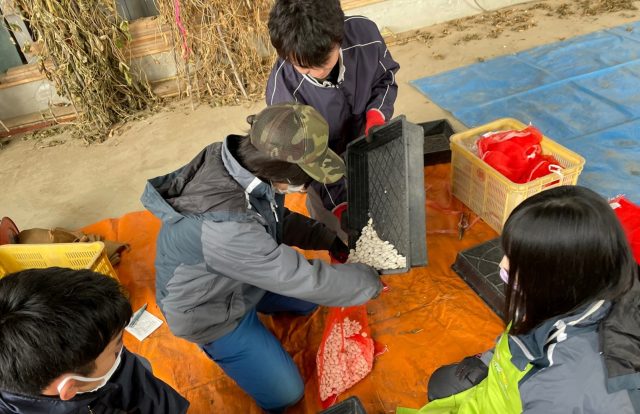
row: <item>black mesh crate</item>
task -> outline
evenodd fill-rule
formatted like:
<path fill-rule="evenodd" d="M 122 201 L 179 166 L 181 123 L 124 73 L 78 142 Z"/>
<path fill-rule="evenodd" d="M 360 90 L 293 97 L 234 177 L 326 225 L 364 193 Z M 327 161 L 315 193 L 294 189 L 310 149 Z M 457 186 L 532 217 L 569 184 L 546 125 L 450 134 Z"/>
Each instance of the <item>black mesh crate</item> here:
<path fill-rule="evenodd" d="M 360 401 L 356 396 L 352 396 L 337 404 L 336 404 L 329 408 L 320 412 L 319 414 L 366 414 L 366 412 Z"/>
<path fill-rule="evenodd" d="M 504 256 L 499 237 L 483 243 L 466 250 L 459 252 L 453 265 L 452 268 L 487 304 L 498 316 L 503 317 L 504 313 L 505 299 L 505 285 L 499 274 L 499 264 Z"/>
<path fill-rule="evenodd" d="M 384 126 L 374 130 L 369 138 L 361 137 L 349 144 L 347 148 L 348 228 L 350 248 L 354 248 L 362 230 L 367 224 L 369 218 L 373 218 L 374 226 L 380 238 L 393 244 L 399 252 L 407 258 L 407 267 L 403 269 L 385 270 L 381 273 L 389 274 L 406 272 L 411 267 L 427 265 L 425 214 L 425 198 L 423 164 L 423 128 L 407 121 L 404 116 L 399 116 Z"/>
<path fill-rule="evenodd" d="M 419 124 L 423 129 L 424 133 L 424 145 L 423 158 L 424 166 L 451 162 L 450 138 L 454 131 L 449 122 L 445 119 L 426 122 Z"/>

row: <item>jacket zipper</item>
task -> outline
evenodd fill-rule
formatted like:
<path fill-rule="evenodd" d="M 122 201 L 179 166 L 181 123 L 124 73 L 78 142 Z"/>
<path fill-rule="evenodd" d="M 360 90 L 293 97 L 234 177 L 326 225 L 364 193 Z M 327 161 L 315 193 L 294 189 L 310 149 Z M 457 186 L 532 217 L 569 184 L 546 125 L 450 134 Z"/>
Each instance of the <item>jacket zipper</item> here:
<path fill-rule="evenodd" d="M 278 206 L 275 202 L 270 202 L 271 209 L 274 215 L 276 223 L 280 222 L 279 221 L 277 214 L 276 209 Z"/>

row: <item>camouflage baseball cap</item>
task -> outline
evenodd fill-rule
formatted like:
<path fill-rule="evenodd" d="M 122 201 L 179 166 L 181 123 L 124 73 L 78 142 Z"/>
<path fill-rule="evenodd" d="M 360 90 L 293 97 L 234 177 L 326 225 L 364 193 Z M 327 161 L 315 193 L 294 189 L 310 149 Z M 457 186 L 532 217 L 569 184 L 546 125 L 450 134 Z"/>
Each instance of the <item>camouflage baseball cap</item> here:
<path fill-rule="evenodd" d="M 317 181 L 325 184 L 337 182 L 345 174 L 345 165 L 342 159 L 328 147 L 329 130 L 328 125 L 320 113 L 311 106 L 290 103 L 270 106 L 256 115 L 252 124 L 250 135 L 251 143 L 260 151 L 276 159 L 296 164 L 312 178 Z"/>

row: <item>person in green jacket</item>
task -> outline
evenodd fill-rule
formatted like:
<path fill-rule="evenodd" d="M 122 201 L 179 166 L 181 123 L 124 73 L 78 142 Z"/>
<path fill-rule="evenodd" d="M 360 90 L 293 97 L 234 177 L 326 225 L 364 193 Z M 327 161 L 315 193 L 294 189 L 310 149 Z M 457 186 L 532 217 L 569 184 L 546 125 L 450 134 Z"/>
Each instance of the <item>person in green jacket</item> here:
<path fill-rule="evenodd" d="M 527 199 L 514 210 L 505 224 L 501 240 L 505 255 L 500 265 L 501 276 L 506 282 L 505 322 L 509 325 L 493 349 L 479 357 L 465 358 L 461 363 L 443 367 L 435 371 L 428 384 L 430 403 L 418 410 L 398 408 L 396 413 L 445 414 L 535 413 L 552 414 L 640 413 L 640 286 L 637 267 L 623 230 L 608 203 L 593 191 L 577 186 L 564 186 L 544 191 Z"/>

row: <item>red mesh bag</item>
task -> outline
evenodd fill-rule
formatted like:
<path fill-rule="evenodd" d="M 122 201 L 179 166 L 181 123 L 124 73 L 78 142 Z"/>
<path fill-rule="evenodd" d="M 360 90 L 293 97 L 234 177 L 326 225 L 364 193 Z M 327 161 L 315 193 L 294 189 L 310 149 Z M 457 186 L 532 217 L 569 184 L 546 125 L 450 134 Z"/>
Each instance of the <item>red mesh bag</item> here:
<path fill-rule="evenodd" d="M 632 203 L 623 196 L 619 196 L 609 201 L 616 215 L 620 221 L 629 241 L 635 259 L 640 265 L 640 207 Z"/>
<path fill-rule="evenodd" d="M 540 145 L 543 136 L 541 132 L 532 125 L 520 131 L 513 130 L 494 132 L 486 134 L 478 141 L 478 155 L 482 158 L 484 154 L 489 151 L 496 151 L 506 153 L 510 153 L 514 156 L 521 159 L 525 159 L 533 155 L 542 153 L 542 149 Z"/>
<path fill-rule="evenodd" d="M 374 356 L 384 352 L 384 347 L 376 344 L 371 337 L 367 319 L 367 313 L 365 305 L 351 307 L 337 308 L 331 308 L 327 317 L 325 328 L 316 359 L 319 390 L 319 396 L 324 409 L 334 404 L 339 394 L 348 389 L 368 375 L 372 369 Z"/>
<path fill-rule="evenodd" d="M 541 142 L 543 137 L 541 132 L 532 125 L 520 131 L 513 130 L 494 132 L 483 135 L 477 142 L 478 156 L 514 183 L 522 184 L 561 170 L 560 164 L 553 156 L 542 154 Z"/>
<path fill-rule="evenodd" d="M 490 165 L 499 172 L 513 182 L 520 183 L 527 174 L 529 169 L 528 160 L 521 158 L 511 156 L 508 152 L 492 151 L 487 151 L 482 158 L 486 163 Z"/>

